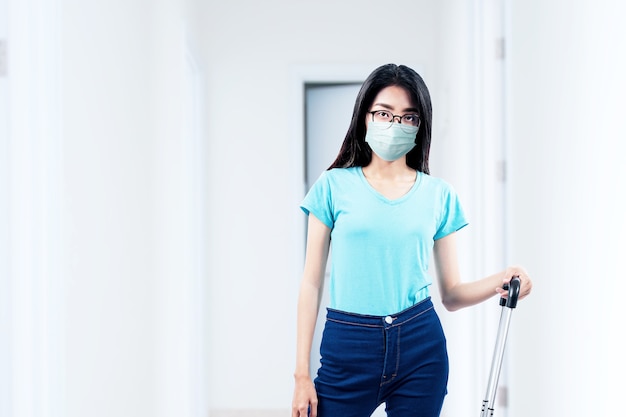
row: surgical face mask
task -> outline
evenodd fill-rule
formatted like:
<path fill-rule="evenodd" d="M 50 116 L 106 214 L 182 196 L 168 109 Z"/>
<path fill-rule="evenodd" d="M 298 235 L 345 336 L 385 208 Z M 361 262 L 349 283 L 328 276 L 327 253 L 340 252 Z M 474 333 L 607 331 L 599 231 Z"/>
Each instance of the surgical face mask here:
<path fill-rule="evenodd" d="M 387 161 L 395 161 L 408 153 L 415 145 L 415 141 L 419 126 L 403 125 L 399 123 L 377 122 L 370 122 L 367 128 L 365 140 L 376 154 L 381 158 Z"/>

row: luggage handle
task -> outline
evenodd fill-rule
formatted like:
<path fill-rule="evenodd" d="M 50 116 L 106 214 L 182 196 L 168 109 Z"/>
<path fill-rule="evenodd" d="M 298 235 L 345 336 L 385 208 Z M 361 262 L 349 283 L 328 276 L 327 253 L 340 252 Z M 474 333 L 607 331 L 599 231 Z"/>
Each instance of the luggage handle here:
<path fill-rule="evenodd" d="M 521 283 L 519 276 L 513 276 L 510 282 L 503 285 L 503 289 L 508 291 L 508 297 L 500 297 L 500 306 L 505 307 L 505 306 L 512 309 L 516 307 L 519 295 Z"/>
<path fill-rule="evenodd" d="M 487 391 L 482 406 L 481 413 L 481 417 L 493 417 L 496 391 L 501 369 L 502 363 L 512 310 L 516 307 L 520 291 L 521 281 L 519 276 L 513 276 L 509 283 L 504 284 L 502 288 L 508 291 L 507 297 L 500 297 L 500 306 L 502 306 L 500 320 L 492 364 L 488 382 Z"/>

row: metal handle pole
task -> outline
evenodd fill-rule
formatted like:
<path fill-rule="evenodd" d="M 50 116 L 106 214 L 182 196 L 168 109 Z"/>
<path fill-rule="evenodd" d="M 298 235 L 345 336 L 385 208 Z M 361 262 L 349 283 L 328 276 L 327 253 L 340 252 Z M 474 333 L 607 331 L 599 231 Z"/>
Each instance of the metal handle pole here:
<path fill-rule="evenodd" d="M 516 307 L 520 288 L 520 279 L 517 277 L 513 277 L 508 285 L 505 284 L 504 289 L 508 289 L 508 296 L 500 299 L 500 304 L 502 308 L 493 359 L 488 382 L 486 394 L 482 404 L 481 417 L 488 417 L 493 416 L 496 391 L 500 374 L 511 317 L 512 309 Z"/>

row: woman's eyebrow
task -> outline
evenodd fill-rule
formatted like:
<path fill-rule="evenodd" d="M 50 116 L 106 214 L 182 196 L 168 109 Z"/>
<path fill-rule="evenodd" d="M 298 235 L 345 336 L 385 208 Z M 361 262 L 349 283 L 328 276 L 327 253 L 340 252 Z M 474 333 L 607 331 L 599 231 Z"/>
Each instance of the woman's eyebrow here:
<path fill-rule="evenodd" d="M 377 106 L 383 107 L 389 110 L 393 110 L 393 107 L 385 103 L 374 103 L 372 106 L 372 107 Z M 418 113 L 418 109 L 414 107 L 408 107 L 410 108 L 406 108 L 402 111 L 405 113 L 409 112 Z"/>
<path fill-rule="evenodd" d="M 374 103 L 373 106 L 378 106 L 383 107 L 387 109 L 392 110 L 393 108 L 393 107 L 387 104 L 383 103 Z"/>

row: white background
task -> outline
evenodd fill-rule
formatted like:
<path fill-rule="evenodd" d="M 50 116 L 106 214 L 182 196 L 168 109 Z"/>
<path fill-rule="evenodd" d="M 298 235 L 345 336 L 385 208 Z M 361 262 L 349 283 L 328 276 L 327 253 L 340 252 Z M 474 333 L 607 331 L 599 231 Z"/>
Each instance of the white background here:
<path fill-rule="evenodd" d="M 312 81 L 349 81 L 385 62 L 415 63 L 432 91 L 435 118 L 430 170 L 454 184 L 465 203 L 472 225 L 460 234 L 461 263 L 469 281 L 512 262 L 526 266 L 535 279 L 535 293 L 514 312 L 506 369 L 509 402 L 500 415 L 620 415 L 620 385 L 611 379 L 624 373 L 621 257 L 626 169 L 622 163 L 621 144 L 626 137 L 621 108 L 625 94 L 624 5 L 617 1 L 504 1 L 457 1 L 287 1 L 1 0 L 0 35 L 8 41 L 9 72 L 0 82 L 0 275 L 0 355 L 1 416 L 281 416 L 290 413 L 295 342 L 295 302 L 303 255 L 304 217 L 297 205 L 304 194 L 303 84 Z M 477 415 L 491 349 L 490 304 L 456 313 L 441 311 L 450 346 L 452 374 L 444 416 Z"/>

